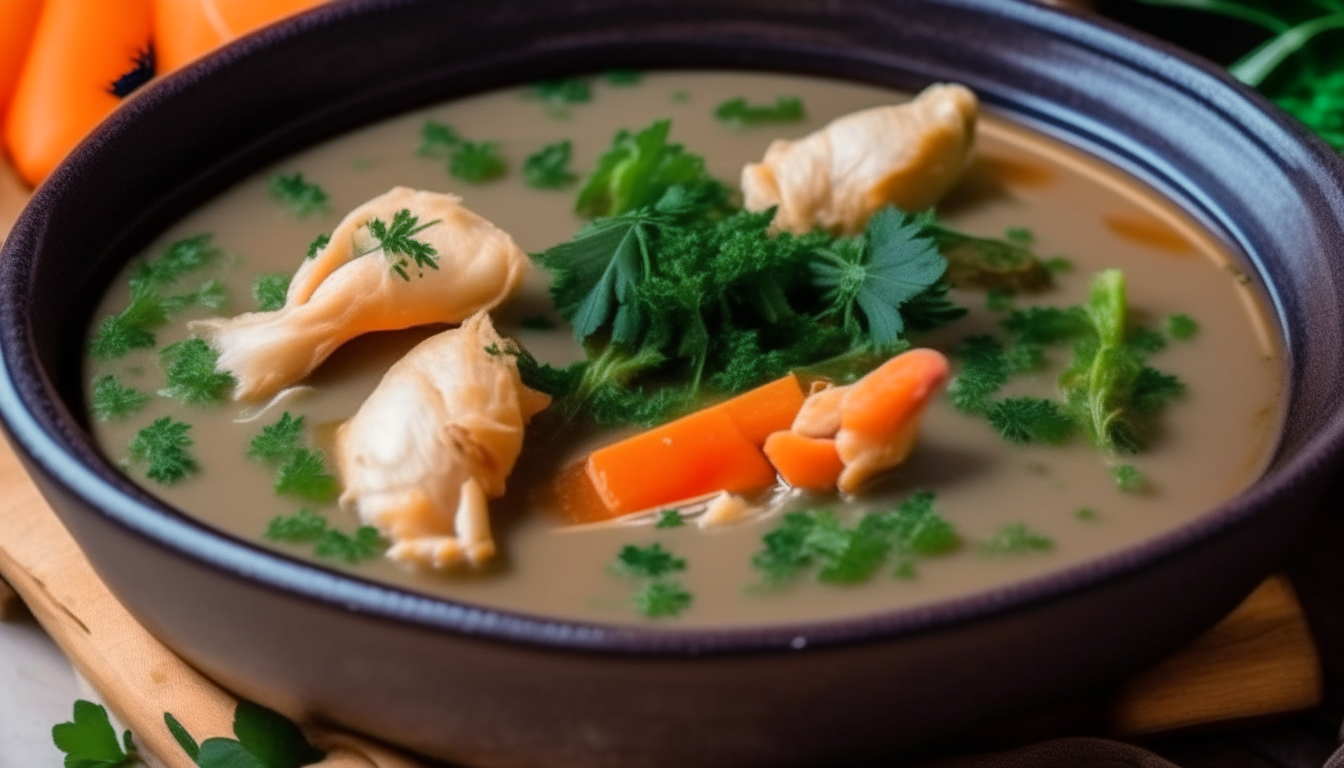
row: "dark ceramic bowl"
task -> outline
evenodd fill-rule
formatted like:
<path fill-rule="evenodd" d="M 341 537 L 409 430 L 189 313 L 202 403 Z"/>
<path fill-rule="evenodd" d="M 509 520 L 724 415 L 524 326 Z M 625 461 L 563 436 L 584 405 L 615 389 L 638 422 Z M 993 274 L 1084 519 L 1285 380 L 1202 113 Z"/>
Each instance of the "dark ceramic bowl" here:
<path fill-rule="evenodd" d="M 94 133 L 38 191 L 6 243 L 0 270 L 0 408 L 10 434 L 44 492 L 110 587 L 151 631 L 209 675 L 251 699 L 304 712 L 443 758 L 481 766 L 752 766 L 859 763 L 965 733 L 1082 693 L 1150 662 L 1225 613 L 1274 565 L 1312 508 L 1344 442 L 1344 203 L 1341 159 L 1252 94 L 1201 62 L 1125 31 L 1029 4 L 999 0 L 496 0 L 490 3 L 368 0 L 332 5 L 268 29 L 146 89 Z M 1277 458 L 1253 488 L 1184 527 L 1114 555 L 1007 588 L 922 608 L 829 622 L 751 630 L 681 631 L 568 623 L 455 604 L 301 563 L 229 537 L 153 499 L 97 452 L 86 427 L 79 385 L 83 334 L 96 298 L 120 266 L 166 225 L 262 165 L 324 138 L 409 108 L 486 89 L 614 66 L 789 70 L 915 89 L 935 80 L 961 81 L 976 89 L 990 108 L 1125 168 L 1185 207 L 1240 254 L 1248 272 L 1264 283 L 1283 330 L 1292 367 L 1289 411 Z"/>

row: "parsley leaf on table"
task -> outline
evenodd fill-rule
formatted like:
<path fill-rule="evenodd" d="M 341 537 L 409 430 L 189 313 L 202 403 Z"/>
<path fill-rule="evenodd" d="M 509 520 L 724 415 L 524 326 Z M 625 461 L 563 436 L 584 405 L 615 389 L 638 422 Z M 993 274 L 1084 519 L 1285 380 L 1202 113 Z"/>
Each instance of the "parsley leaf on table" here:
<path fill-rule="evenodd" d="M 877 347 L 894 344 L 906 327 L 899 308 L 906 302 L 934 286 L 949 266 L 932 239 L 921 236 L 927 221 L 922 217 L 908 215 L 890 206 L 872 216 L 863 241 L 840 241 L 835 249 L 820 252 L 818 261 L 813 263 L 816 284 L 827 290 L 826 299 L 832 303 L 832 311 L 842 317 L 842 325 L 858 337 L 860 314 L 866 325 L 866 335 Z"/>
<path fill-rule="evenodd" d="M 134 388 L 124 385 L 116 375 L 104 375 L 94 381 L 92 394 L 91 413 L 101 421 L 113 421 L 121 419 L 138 411 L 150 401 L 149 395 Z"/>
<path fill-rule="evenodd" d="M 796 122 L 804 119 L 806 115 L 801 99 L 797 97 L 789 97 L 779 96 L 773 104 L 750 104 L 743 96 L 720 103 L 713 113 L 717 119 L 733 127 L 741 127 Z"/>
<path fill-rule="evenodd" d="M 224 398 L 237 381 L 231 373 L 216 370 L 219 354 L 200 338 L 191 338 L 167 346 L 160 352 L 160 364 L 165 374 L 166 386 L 159 394 L 178 399 L 186 403 L 199 405 L 216 403 Z"/>
<path fill-rule="evenodd" d="M 174 484 L 198 470 L 197 463 L 187 450 L 194 443 L 187 435 L 190 425 L 165 416 L 139 431 L 132 439 L 129 445 L 129 453 L 132 461 L 138 462 L 142 461 L 148 464 L 146 473 L 149 478 L 165 485 Z"/>
<path fill-rule="evenodd" d="M 301 172 L 290 175 L 274 174 L 267 179 L 267 188 L 270 196 L 285 205 L 291 212 L 300 217 L 304 217 L 316 213 L 322 213 L 329 210 L 329 196 L 320 185 L 306 181 Z"/>
<path fill-rule="evenodd" d="M 72 721 L 56 725 L 52 729 L 52 738 L 57 748 L 65 754 L 64 764 L 66 768 L 125 768 L 137 762 L 139 758 L 129 730 L 125 732 L 120 742 L 103 706 L 84 700 L 77 700 L 74 704 Z"/>
<path fill-rule="evenodd" d="M 165 725 L 185 752 L 200 768 L 299 768 L 319 762 L 325 758 L 325 754 L 310 744 L 296 724 L 277 712 L 244 700 L 239 702 L 235 710 L 233 728 L 235 739 L 220 737 L 209 738 L 199 744 L 171 713 L 164 712 Z"/>
<path fill-rule="evenodd" d="M 525 159 L 523 167 L 523 176 L 526 184 L 536 189 L 557 189 L 567 186 L 575 181 L 577 177 L 568 168 L 572 152 L 572 143 L 567 140 L 547 145 Z"/>
<path fill-rule="evenodd" d="M 379 242 L 378 248 L 392 261 L 392 270 L 406 281 L 411 280 L 407 270 L 413 265 L 423 275 L 423 268 L 438 269 L 436 247 L 413 237 L 421 232 L 441 222 L 437 219 L 420 225 L 418 216 L 413 215 L 409 209 L 403 208 L 395 213 L 390 225 L 377 218 L 372 219 L 366 226 L 371 236 Z"/>
<path fill-rule="evenodd" d="M 257 276 L 253 281 L 252 294 L 258 306 L 258 311 L 269 312 L 279 310 L 284 306 L 291 279 L 291 275 L 280 273 L 266 273 Z"/>

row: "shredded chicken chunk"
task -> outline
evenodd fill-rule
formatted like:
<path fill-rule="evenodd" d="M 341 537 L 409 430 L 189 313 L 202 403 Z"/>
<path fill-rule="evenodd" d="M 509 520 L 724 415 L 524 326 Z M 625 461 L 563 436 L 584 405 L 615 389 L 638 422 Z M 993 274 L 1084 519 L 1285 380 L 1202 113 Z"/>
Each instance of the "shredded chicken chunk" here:
<path fill-rule="evenodd" d="M 777 140 L 770 145 L 762 162 L 744 166 L 741 183 L 746 209 L 759 212 L 777 205 L 773 229 L 801 234 L 819 226 L 835 234 L 853 235 L 862 231 L 873 213 L 889 204 L 910 212 L 931 208 L 957 181 L 970 158 L 978 112 L 978 99 L 969 89 L 952 83 L 927 87 L 912 103 L 863 110 L 836 119 L 823 128 L 797 141 Z"/>
<path fill-rule="evenodd" d="M 398 187 L 354 209 L 334 230 L 327 245 L 296 270 L 284 305 L 279 311 L 246 313 L 235 317 L 196 321 L 189 325 L 219 352 L 218 369 L 232 373 L 238 382 L 233 394 L 236 400 L 261 400 L 304 378 L 346 341 L 366 333 L 440 323 L 459 323 L 476 312 L 494 307 L 515 292 L 529 268 L 528 258 L 509 235 L 462 205 L 459 197 Z M 387 251 L 373 229 L 375 220 L 389 228 L 402 210 L 415 219 L 415 228 L 423 227 L 408 237 L 433 249 L 432 266 Z"/>
<path fill-rule="evenodd" d="M 550 403 L 550 398 L 523 385 L 513 356 L 499 351 L 507 348 L 485 312 L 479 312 L 460 326 L 424 341 L 389 369 L 373 393 L 337 432 L 335 456 L 344 489 L 340 501 L 393 542 L 387 557 L 434 570 L 468 564 L 478 566 L 494 555 L 495 547 L 489 524 L 487 498 L 500 496 L 522 446 L 525 423 Z"/>

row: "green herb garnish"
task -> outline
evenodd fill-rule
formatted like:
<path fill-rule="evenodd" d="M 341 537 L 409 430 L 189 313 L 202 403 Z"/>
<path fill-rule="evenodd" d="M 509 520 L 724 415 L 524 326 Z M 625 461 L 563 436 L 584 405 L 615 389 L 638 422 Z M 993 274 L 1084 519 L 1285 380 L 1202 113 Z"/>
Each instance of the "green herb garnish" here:
<path fill-rule="evenodd" d="M 1095 521 L 1098 517 L 1096 511 L 1090 508 L 1085 507 L 1077 510 L 1074 516 L 1081 521 Z"/>
<path fill-rule="evenodd" d="M 152 348 L 156 343 L 156 337 L 154 333 L 127 320 L 124 315 L 113 315 L 104 319 L 89 344 L 89 354 L 96 359 L 116 359 L 124 356 L 133 350 Z"/>
<path fill-rule="evenodd" d="M 274 487 L 276 494 L 295 497 L 318 503 L 326 503 L 334 500 L 339 490 L 337 479 L 327 472 L 322 451 L 301 448 L 296 450 L 277 471 Z"/>
<path fill-rule="evenodd" d="M 1111 467 L 1110 473 L 1117 488 L 1126 493 L 1140 493 L 1148 487 L 1148 482 L 1145 476 L 1135 467 L 1129 464 L 1122 464 Z"/>
<path fill-rule="evenodd" d="M 506 171 L 506 165 L 499 153 L 498 143 L 490 142 L 473 142 L 463 141 L 455 148 L 449 162 L 449 171 L 452 176 L 471 183 L 481 183 L 501 177 Z"/>
<path fill-rule="evenodd" d="M 131 461 L 148 463 L 146 474 L 150 479 L 165 485 L 171 485 L 198 471 L 197 461 L 186 451 L 194 443 L 187 434 L 191 427 L 170 417 L 162 417 L 138 432 L 128 445 Z"/>
<path fill-rule="evenodd" d="M 693 596 L 677 580 L 657 580 L 643 587 L 634 598 L 637 609 L 645 616 L 650 618 L 671 617 L 678 616 L 692 604 Z"/>
<path fill-rule="evenodd" d="M 1199 325 L 1193 318 L 1185 314 L 1176 314 L 1169 317 L 1166 322 L 1166 333 L 1174 339 L 1184 341 L 1193 337 L 1199 331 Z"/>
<path fill-rule="evenodd" d="M 1012 310 L 1014 294 L 1011 290 L 995 288 L 988 290 L 986 294 L 986 301 L 985 305 L 987 310 L 995 312 L 1007 312 Z"/>
<path fill-rule="evenodd" d="M 586 218 L 612 216 L 654 205 L 660 201 L 671 187 L 711 187 L 723 198 L 727 195 L 726 187 L 709 176 L 702 157 L 686 151 L 682 145 L 668 142 L 671 120 L 661 120 L 636 133 L 623 130 L 617 132 L 611 148 L 598 160 L 596 168 L 586 181 L 577 198 L 575 211 Z"/>
<path fill-rule="evenodd" d="M 429 119 L 422 127 L 421 136 L 421 144 L 416 154 L 428 157 L 448 157 L 452 149 L 458 145 L 462 140 L 453 128 L 445 124 Z"/>
<path fill-rule="evenodd" d="M 52 737 L 56 747 L 65 754 L 64 764 L 66 768 L 126 768 L 140 761 L 130 730 L 125 731 L 120 741 L 104 707 L 85 700 L 77 700 L 74 704 L 72 721 L 56 725 L 52 729 Z"/>
<path fill-rule="evenodd" d="M 661 544 L 655 543 L 644 547 L 628 544 L 620 550 L 614 567 L 617 571 L 634 575 L 655 578 L 686 569 L 686 561 L 663 549 Z"/>
<path fill-rule="evenodd" d="M 1015 522 L 1004 526 L 989 538 L 980 542 L 977 546 L 979 552 L 988 556 L 1007 555 L 1017 555 L 1051 550 L 1055 544 L 1050 538 L 1032 530 L 1023 522 Z"/>
<path fill-rule="evenodd" d="M 576 180 L 576 176 L 568 168 L 572 151 L 571 141 L 565 140 L 544 147 L 526 158 L 523 167 L 524 180 L 529 186 L 539 189 L 557 189 L 567 186 Z"/>
<path fill-rule="evenodd" d="M 101 421 L 116 421 L 137 412 L 149 402 L 150 396 L 134 388 L 126 386 L 114 375 L 104 375 L 94 381 L 92 394 L 91 413 Z"/>
<path fill-rule="evenodd" d="M 291 275 L 280 273 L 267 273 L 256 276 L 252 285 L 252 294 L 260 312 L 269 312 L 279 310 L 285 305 L 287 294 L 291 280 Z"/>
<path fill-rule="evenodd" d="M 316 541 L 328 528 L 327 519 L 305 508 L 294 514 L 275 517 L 269 521 L 264 536 L 269 539 L 287 543 L 307 543 Z"/>
<path fill-rule="evenodd" d="M 376 528 L 369 526 L 360 526 L 353 535 L 334 529 L 328 529 L 320 535 L 315 544 L 315 554 L 320 557 L 342 560 L 351 564 L 355 564 L 379 557 L 387 547 L 387 543 Z"/>
<path fill-rule="evenodd" d="M 203 339 L 191 338 L 165 347 L 160 354 L 160 364 L 165 376 L 167 386 L 159 392 L 164 396 L 175 398 L 187 403 L 200 405 L 217 403 L 225 398 L 229 391 L 237 382 L 231 373 L 217 370 L 218 354 Z"/>
<path fill-rule="evenodd" d="M 89 345 L 90 355 L 98 359 L 114 359 L 124 356 L 133 350 L 153 348 L 157 340 L 152 330 L 167 323 L 170 313 L 198 304 L 211 307 L 221 306 L 226 298 L 222 284 L 219 280 L 210 281 L 196 291 L 181 295 L 163 296 L 162 290 L 173 286 L 185 275 L 207 265 L 219 257 L 221 252 L 213 243 L 213 236 L 207 233 L 183 239 L 170 244 L 159 257 L 137 263 L 131 270 L 129 281 L 131 299 L 126 309 L 119 314 L 104 318 Z"/>
<path fill-rule="evenodd" d="M 131 270 L 129 282 L 133 295 L 143 294 L 149 289 L 160 289 L 174 286 L 180 278 L 211 263 L 223 253 L 214 243 L 212 234 L 204 233 L 176 241 L 168 246 L 160 256 L 137 264 Z"/>
<path fill-rule="evenodd" d="M 408 270 L 414 266 L 422 277 L 424 268 L 438 270 L 436 247 L 413 237 L 421 232 L 439 223 L 437 219 L 420 225 L 418 216 L 412 215 L 409 209 L 403 208 L 395 213 L 390 225 L 375 217 L 366 225 L 369 232 L 379 243 L 377 247 L 360 255 L 365 255 L 375 250 L 382 250 L 385 256 L 392 261 L 392 271 L 407 281 L 411 280 Z"/>
<path fill-rule="evenodd" d="M 329 209 L 329 196 L 320 185 L 306 181 L 300 172 L 292 175 L 275 174 L 268 178 L 267 187 L 270 196 L 283 204 L 293 213 L 301 217 L 316 213 L 326 213 Z"/>
<path fill-rule="evenodd" d="M 804 119 L 806 115 L 801 99 L 794 97 L 780 97 L 776 99 L 775 103 L 754 105 L 749 103 L 743 96 L 723 102 L 715 110 L 714 115 L 718 120 L 737 128 L 751 126 L 796 122 Z"/>
<path fill-rule="evenodd" d="M 277 422 L 263 427 L 261 432 L 250 441 L 247 453 L 249 457 L 269 465 L 276 465 L 286 462 L 300 449 L 305 420 L 303 416 L 295 418 L 286 410 Z"/>
<path fill-rule="evenodd" d="M 685 525 L 685 520 L 679 510 L 673 509 L 659 511 L 659 517 L 654 527 L 658 529 L 666 529 L 682 527 Z"/>
<path fill-rule="evenodd" d="M 1074 422 L 1055 400 L 1032 397 L 1014 397 L 995 402 L 987 407 L 985 413 L 990 423 L 1004 439 L 1017 444 L 1040 443 L 1058 445 L 1067 441 L 1074 429 Z"/>
<path fill-rule="evenodd" d="M 604 75 L 608 83 L 613 86 L 629 86 L 638 84 L 642 79 L 643 75 L 641 71 L 633 69 L 624 69 L 618 68 L 607 70 Z"/>
<path fill-rule="evenodd" d="M 586 80 L 578 78 L 567 78 L 542 81 L 534 84 L 530 93 L 554 108 L 561 110 L 568 105 L 589 102 L 592 98 L 591 88 Z"/>
<path fill-rule="evenodd" d="M 235 710 L 233 725 L 235 739 L 214 737 L 198 743 L 171 713 L 164 712 L 165 725 L 179 745 L 193 762 L 205 768 L 298 768 L 320 762 L 325 758 L 325 754 L 308 743 L 299 727 L 277 712 L 241 699 Z"/>
<path fill-rule="evenodd" d="M 1034 245 L 1035 241 L 1035 234 L 1031 229 L 1024 227 L 1011 227 L 1006 229 L 1004 235 L 1005 239 L 1017 244 L 1028 247 Z"/>
<path fill-rule="evenodd" d="M 316 257 L 318 253 L 327 247 L 330 242 L 331 235 L 327 233 L 318 234 L 309 244 L 306 251 L 306 259 L 312 259 Z"/>

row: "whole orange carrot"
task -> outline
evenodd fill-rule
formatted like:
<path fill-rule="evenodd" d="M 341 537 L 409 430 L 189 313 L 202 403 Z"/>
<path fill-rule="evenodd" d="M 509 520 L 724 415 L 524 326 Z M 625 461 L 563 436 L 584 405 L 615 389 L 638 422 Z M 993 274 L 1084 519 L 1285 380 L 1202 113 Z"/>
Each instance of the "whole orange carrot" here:
<path fill-rule="evenodd" d="M 22 69 L 39 16 L 42 4 L 41 0 L 0 0 L 0 127 L 4 124 L 5 117 Z"/>
<path fill-rule="evenodd" d="M 290 15 L 321 4 L 324 0 L 154 0 L 154 39 L 161 72 L 170 72 L 240 36 Z"/>

